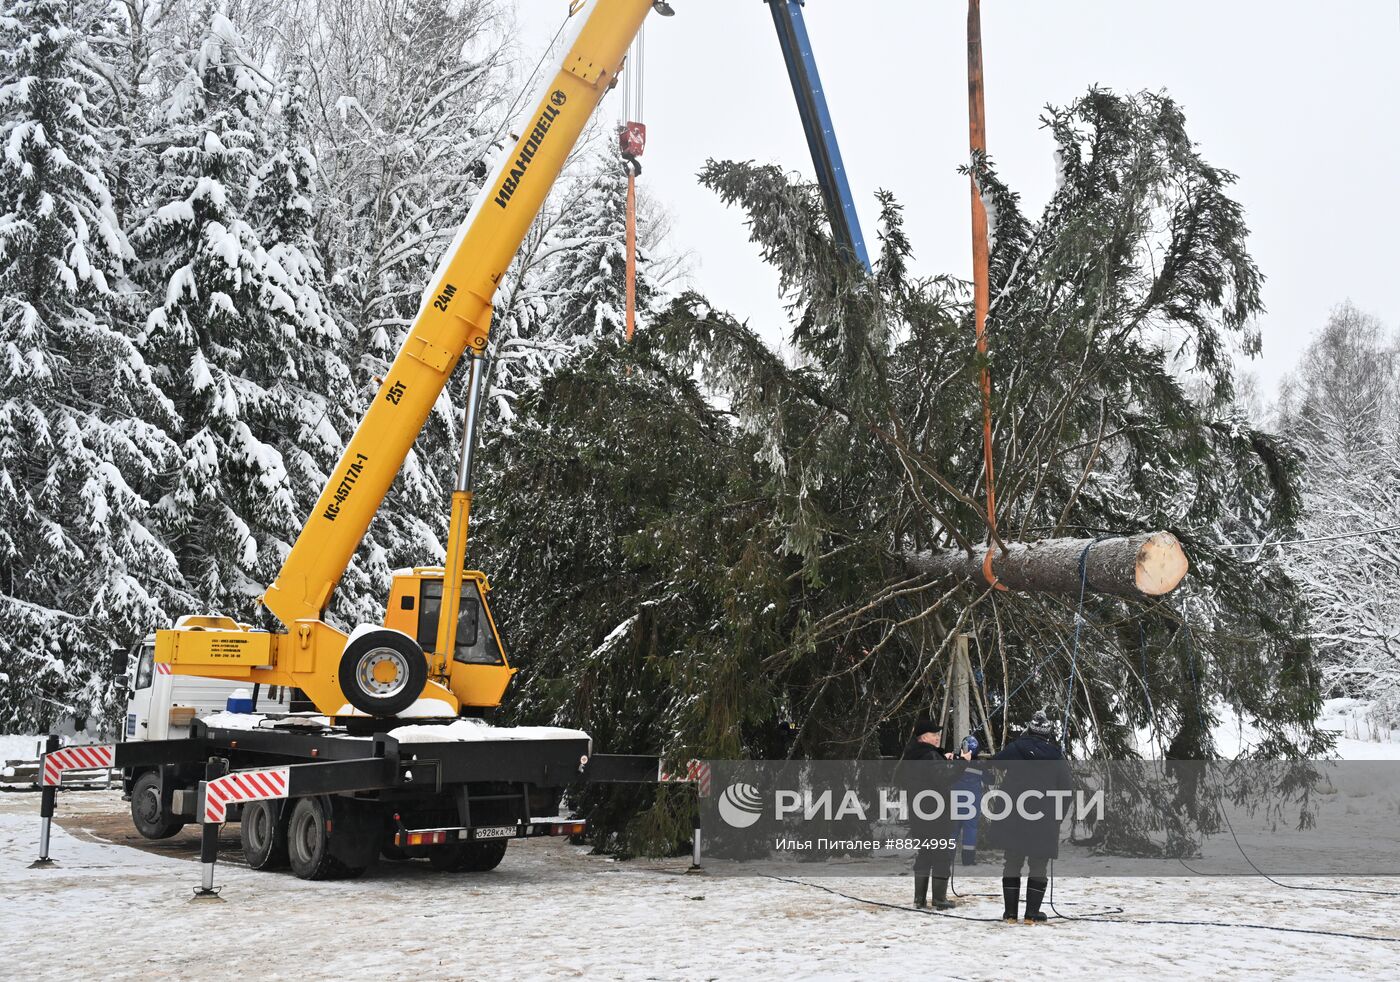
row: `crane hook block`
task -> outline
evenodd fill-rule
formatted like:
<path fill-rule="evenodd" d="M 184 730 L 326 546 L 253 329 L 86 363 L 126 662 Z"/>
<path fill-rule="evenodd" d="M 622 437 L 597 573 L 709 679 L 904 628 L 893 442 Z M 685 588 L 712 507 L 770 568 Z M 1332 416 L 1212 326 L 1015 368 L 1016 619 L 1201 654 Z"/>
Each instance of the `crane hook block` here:
<path fill-rule="evenodd" d="M 622 157 L 634 160 L 643 156 L 646 144 L 646 125 L 639 122 L 626 122 L 619 130 L 619 139 Z"/>

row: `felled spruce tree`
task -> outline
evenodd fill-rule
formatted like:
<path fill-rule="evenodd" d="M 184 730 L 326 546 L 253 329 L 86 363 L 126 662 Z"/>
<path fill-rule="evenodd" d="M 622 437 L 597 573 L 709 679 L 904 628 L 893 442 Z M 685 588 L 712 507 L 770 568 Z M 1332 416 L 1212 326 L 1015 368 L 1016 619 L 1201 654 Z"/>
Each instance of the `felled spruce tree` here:
<path fill-rule="evenodd" d="M 968 632 L 992 719 L 981 730 L 995 746 L 1039 705 L 1067 718 L 1070 746 L 1115 756 L 1154 751 L 1185 756 L 1209 755 L 1216 708 L 1225 707 L 1260 725 L 1263 755 L 1317 752 L 1325 745 L 1312 726 L 1319 694 L 1296 587 L 1276 562 L 1247 563 L 1215 543 L 1292 530 L 1298 510 L 1295 457 L 1282 441 L 1252 426 L 1233 409 L 1230 351 L 1256 352 L 1260 276 L 1247 251 L 1243 211 L 1226 193 L 1234 177 L 1209 165 L 1190 141 L 1179 107 L 1162 95 L 1122 96 L 1097 90 L 1044 120 L 1057 144 L 1063 182 L 1039 219 L 1031 222 L 985 160 L 974 162 L 993 223 L 991 334 L 999 528 L 1004 539 L 1026 541 L 1066 534 L 1122 536 L 1165 528 L 1185 544 L 1195 569 L 1186 589 L 1156 602 L 1125 602 L 1088 593 L 1086 625 L 1075 648 L 1073 595 L 1000 593 L 975 580 L 950 587 L 906 563 L 911 550 L 972 548 L 986 535 L 970 311 L 955 284 L 912 277 L 897 210 L 886 197 L 883 255 L 869 281 L 830 247 L 814 194 L 770 168 L 716 163 L 704 176 L 723 196 L 750 211 L 752 235 L 779 269 L 795 310 L 794 344 L 812 367 L 790 372 L 773 363 L 760 385 L 752 343 L 676 309 L 676 353 L 704 362 L 715 386 L 733 393 L 736 411 L 768 434 L 776 509 L 805 585 L 790 624 L 787 691 L 806 704 L 807 736 L 825 736 L 809 748 L 893 746 L 905 713 L 935 705 L 952 638 Z M 1204 398 L 1187 393 L 1190 378 L 1204 381 Z"/>
<path fill-rule="evenodd" d="M 496 540 L 511 586 L 591 569 L 574 590 L 512 609 L 508 619 L 553 681 L 526 710 L 534 718 L 564 718 L 636 746 L 677 755 L 856 757 L 897 752 L 916 712 L 939 712 L 949 655 L 957 635 L 966 632 L 987 713 L 974 712 L 977 734 L 996 747 L 1039 707 L 1066 718 L 1074 754 L 1208 756 L 1217 711 L 1238 712 L 1261 728 L 1260 755 L 1314 754 L 1325 746 L 1312 727 L 1319 692 L 1295 584 L 1275 562 L 1246 562 L 1216 543 L 1291 531 L 1297 516 L 1296 459 L 1286 444 L 1253 426 L 1232 407 L 1230 349 L 1255 350 L 1259 275 L 1247 251 L 1243 213 L 1227 193 L 1232 177 L 1209 166 L 1189 140 L 1179 108 L 1162 95 L 1120 96 L 1098 90 L 1046 119 L 1063 163 L 1063 183 L 1039 219 L 1030 221 L 984 160 L 975 162 L 995 222 L 991 321 L 1000 531 L 1010 541 L 1170 530 L 1185 544 L 1195 572 L 1174 595 L 1150 601 L 1088 594 L 1077 648 L 1074 594 L 994 592 L 983 582 L 910 569 L 909 556 L 928 550 L 975 550 L 986 536 L 978 375 L 967 292 L 960 280 L 915 275 L 898 205 L 883 194 L 877 267 L 869 276 L 831 242 L 819 192 L 772 167 L 715 162 L 701 178 L 748 214 L 752 237 L 778 272 L 792 311 L 793 365 L 774 353 L 752 330 L 691 294 L 677 299 L 610 371 L 594 361 L 586 369 L 602 390 L 666 383 L 655 414 L 630 417 L 643 446 L 619 442 L 618 424 L 585 400 L 526 400 L 519 444 L 502 456 L 501 497 L 537 500 L 510 510 L 509 541 Z M 528 433 L 545 446 L 564 433 L 571 458 L 587 464 L 579 510 L 591 520 L 573 524 L 539 504 L 568 486 L 554 469 L 537 470 Z M 683 810 L 662 808 L 608 827 L 633 846 L 684 833 Z M 686 490 L 698 472 L 655 459 L 684 452 L 703 462 L 705 492 Z M 633 453 L 658 477 L 638 483 Z M 639 489 L 625 512 L 604 504 Z"/>

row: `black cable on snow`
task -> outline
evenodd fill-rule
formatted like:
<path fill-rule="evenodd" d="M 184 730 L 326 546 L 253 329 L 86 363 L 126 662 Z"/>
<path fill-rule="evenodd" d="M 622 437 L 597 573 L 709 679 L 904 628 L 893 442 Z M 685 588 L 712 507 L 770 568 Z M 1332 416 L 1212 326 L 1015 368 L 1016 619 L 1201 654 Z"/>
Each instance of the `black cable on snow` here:
<path fill-rule="evenodd" d="M 1053 860 L 1051 860 L 1047 899 L 1050 909 L 1056 916 L 1067 920 L 1154 926 L 1191 926 L 1246 929 L 1380 942 L 1390 944 L 1400 944 L 1400 937 L 1390 937 L 1312 928 L 1303 928 L 1236 922 L 1156 918 L 1124 918 L 1100 915 L 1069 915 L 1057 910 L 1054 899 L 1054 883 Z"/>
<path fill-rule="evenodd" d="M 1400 895 L 1400 891 L 1383 891 L 1360 888 L 1326 887 L 1283 883 L 1259 868 L 1247 854 L 1239 841 L 1226 810 L 1222 808 L 1221 813 L 1238 851 L 1253 870 L 1259 875 L 1275 885 L 1288 889 L 1323 892 L 1336 892 L 1396 897 Z"/>
<path fill-rule="evenodd" d="M 1121 907 L 1106 907 L 1098 914 L 1068 915 L 1058 909 L 1054 900 L 1053 860 L 1047 900 L 1052 912 L 1061 919 L 1082 922 L 1151 926 L 1179 926 L 1212 927 L 1227 929 L 1244 929 L 1377 942 L 1391 944 L 1400 944 L 1400 937 L 1387 937 L 1349 932 L 1248 923 L 1200 920 L 1122 917 L 1126 910 Z M 841 898 L 870 906 L 932 916 L 987 923 L 1005 923 L 1001 917 L 982 917 L 914 907 L 856 896 L 822 884 L 769 874 L 764 874 L 766 879 L 818 889 Z"/>

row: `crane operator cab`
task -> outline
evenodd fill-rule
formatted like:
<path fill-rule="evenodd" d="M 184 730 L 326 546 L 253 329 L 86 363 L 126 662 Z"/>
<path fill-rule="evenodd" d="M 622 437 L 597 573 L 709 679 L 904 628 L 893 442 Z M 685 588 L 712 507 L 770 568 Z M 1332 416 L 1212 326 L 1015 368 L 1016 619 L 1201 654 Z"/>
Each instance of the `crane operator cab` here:
<path fill-rule="evenodd" d="M 515 670 L 508 665 L 486 597 L 491 588 L 483 572 L 464 571 L 454 650 L 449 658 L 436 651 L 443 594 L 444 570 L 438 566 L 395 571 L 383 626 L 414 639 L 428 660 L 429 677 L 444 684 L 460 701 L 463 714 L 498 706 Z M 408 684 L 409 666 L 398 664 L 391 651 L 379 649 L 379 657 L 361 658 L 355 668 L 355 687 L 387 697 L 396 687 Z M 413 715 L 437 716 L 428 705 Z"/>

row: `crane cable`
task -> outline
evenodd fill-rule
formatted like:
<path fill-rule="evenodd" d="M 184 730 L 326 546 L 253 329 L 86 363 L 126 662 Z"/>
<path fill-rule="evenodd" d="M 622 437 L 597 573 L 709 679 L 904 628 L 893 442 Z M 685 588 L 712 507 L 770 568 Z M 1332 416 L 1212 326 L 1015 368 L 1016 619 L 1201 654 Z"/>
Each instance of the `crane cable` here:
<path fill-rule="evenodd" d="M 1003 591 L 1007 589 L 997 578 L 992 568 L 993 545 L 1005 552 L 1006 548 L 997 531 L 995 502 L 991 384 L 986 323 L 990 302 L 989 271 L 988 218 L 978 174 L 985 167 L 986 149 L 985 113 L 980 12 L 980 0 L 969 0 L 967 29 L 971 199 L 974 296 L 974 317 L 977 356 L 980 363 L 979 381 L 983 429 L 984 476 L 986 490 L 986 516 L 988 543 L 983 562 L 983 574 L 990 587 Z"/>

